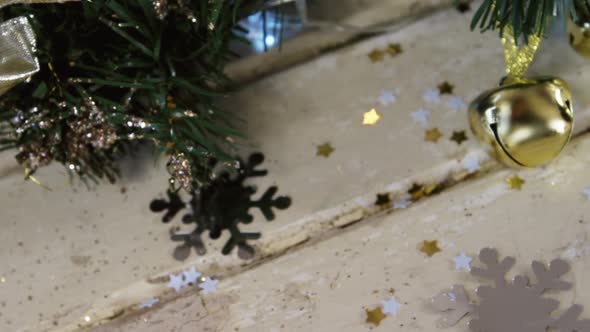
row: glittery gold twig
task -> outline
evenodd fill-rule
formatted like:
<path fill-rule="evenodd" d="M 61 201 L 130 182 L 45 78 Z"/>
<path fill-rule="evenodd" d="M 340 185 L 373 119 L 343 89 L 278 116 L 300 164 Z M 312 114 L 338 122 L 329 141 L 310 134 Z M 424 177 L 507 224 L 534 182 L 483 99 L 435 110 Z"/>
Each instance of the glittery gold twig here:
<path fill-rule="evenodd" d="M 25 168 L 25 180 L 29 180 L 44 189 L 50 191 L 52 191 L 52 189 L 45 185 L 40 182 L 37 178 L 32 175 L 33 172 L 28 168 Z"/>

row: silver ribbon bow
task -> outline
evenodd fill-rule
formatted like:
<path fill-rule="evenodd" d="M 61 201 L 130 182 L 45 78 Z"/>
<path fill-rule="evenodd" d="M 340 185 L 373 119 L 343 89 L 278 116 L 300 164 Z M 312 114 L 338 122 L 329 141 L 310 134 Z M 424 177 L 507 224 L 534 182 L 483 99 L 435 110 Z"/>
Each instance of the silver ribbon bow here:
<path fill-rule="evenodd" d="M 2 95 L 12 87 L 30 77 L 35 73 L 39 71 L 39 64 L 35 54 L 35 49 L 36 45 L 34 33 L 26 17 L 16 17 L 0 24 L 0 95 Z"/>

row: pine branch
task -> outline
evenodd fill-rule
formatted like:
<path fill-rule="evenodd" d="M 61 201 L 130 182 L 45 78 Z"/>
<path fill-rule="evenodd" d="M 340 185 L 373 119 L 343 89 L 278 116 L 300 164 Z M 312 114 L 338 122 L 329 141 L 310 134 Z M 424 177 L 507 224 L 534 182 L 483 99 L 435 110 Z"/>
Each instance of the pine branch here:
<path fill-rule="evenodd" d="M 576 21 L 580 15 L 588 17 L 590 14 L 590 0 L 484 0 L 482 4 L 475 13 L 471 23 L 471 30 L 478 28 L 483 32 L 489 30 L 499 30 L 501 36 L 507 24 L 512 27 L 516 39 L 522 38 L 526 43 L 531 35 L 543 36 L 551 20 L 558 16 L 558 12 L 568 10 L 569 13 Z"/>
<path fill-rule="evenodd" d="M 83 0 L 64 4 L 12 5 L 0 10 L 0 20 L 25 15 L 29 17 L 38 41 L 37 52 L 41 69 L 28 83 L 19 85 L 0 98 L 3 111 L 0 118 L 0 149 L 17 146 L 19 150 L 17 158 L 22 165 L 33 170 L 54 161 L 62 163 L 70 170 L 83 177 L 115 179 L 116 173 L 116 159 L 128 143 L 140 139 L 154 141 L 164 152 L 184 158 L 190 165 L 189 173 L 194 186 L 206 184 L 210 178 L 213 161 L 233 161 L 230 140 L 240 134 L 231 125 L 238 118 L 217 108 L 217 100 L 228 92 L 229 83 L 222 70 L 231 53 L 227 46 L 235 36 L 234 30 L 238 21 L 262 5 L 262 1 L 192 0 Z"/>

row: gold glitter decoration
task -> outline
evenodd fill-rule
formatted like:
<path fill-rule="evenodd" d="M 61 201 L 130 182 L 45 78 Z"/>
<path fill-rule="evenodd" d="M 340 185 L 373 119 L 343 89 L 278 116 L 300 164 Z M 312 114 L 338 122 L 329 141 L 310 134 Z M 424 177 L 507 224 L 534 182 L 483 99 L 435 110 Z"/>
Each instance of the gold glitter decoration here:
<path fill-rule="evenodd" d="M 385 55 L 385 52 L 379 49 L 373 49 L 368 55 L 369 59 L 374 63 L 375 63 L 379 62 L 383 60 Z"/>
<path fill-rule="evenodd" d="M 450 139 L 450 140 L 455 141 L 459 146 L 463 142 L 467 140 L 466 134 L 464 130 L 460 131 L 454 131 Z"/>
<path fill-rule="evenodd" d="M 524 180 L 517 175 L 515 175 L 511 177 L 508 177 L 504 180 L 508 183 L 508 187 L 511 189 L 516 190 L 521 190 L 522 188 L 522 186 L 525 182 L 525 180 Z"/>
<path fill-rule="evenodd" d="M 383 194 L 378 193 L 377 196 L 375 203 L 375 205 L 376 205 L 382 208 L 388 208 L 391 203 L 391 199 L 389 193 L 381 193 Z"/>
<path fill-rule="evenodd" d="M 392 43 L 391 44 L 390 43 L 386 49 L 386 52 L 392 57 L 394 57 L 402 53 L 403 51 L 400 43 Z"/>
<path fill-rule="evenodd" d="M 6 282 L 6 278 L 4 277 L 0 277 L 0 283 L 5 283 Z"/>
<path fill-rule="evenodd" d="M 363 118 L 363 125 L 375 125 L 381 119 L 381 115 L 377 112 L 375 108 L 374 108 L 369 111 L 364 113 Z"/>
<path fill-rule="evenodd" d="M 331 155 L 334 150 L 330 143 L 327 142 L 325 143 L 317 146 L 316 156 L 322 156 L 327 158 Z"/>
<path fill-rule="evenodd" d="M 427 255 L 428 257 L 432 257 L 435 254 L 442 251 L 438 246 L 438 241 L 436 240 L 431 241 L 425 240 L 422 244 L 420 251 Z"/>
<path fill-rule="evenodd" d="M 168 7 L 167 0 L 153 0 L 153 6 L 155 11 L 158 16 L 159 19 L 164 19 L 167 13 L 168 9 Z"/>
<path fill-rule="evenodd" d="M 517 44 L 517 42 L 514 37 L 513 30 L 511 25 L 507 25 L 505 28 L 501 39 L 504 50 L 507 68 L 506 71 L 509 77 L 514 78 L 518 78 L 522 77 L 532 61 L 541 41 L 541 37 L 536 34 L 532 34 L 528 39 L 528 43 L 520 47 Z"/>
<path fill-rule="evenodd" d="M 170 183 L 176 188 L 180 187 L 188 191 L 192 190 L 192 183 L 193 181 L 191 171 L 191 166 L 189 161 L 183 153 L 174 152 L 171 156 L 169 161 L 167 165 L 168 170 L 171 175 Z"/>
<path fill-rule="evenodd" d="M 453 85 L 447 81 L 445 81 L 438 85 L 438 89 L 441 95 L 446 94 L 453 94 L 454 89 L 454 85 Z"/>
<path fill-rule="evenodd" d="M 374 326 L 379 326 L 380 322 L 384 319 L 387 317 L 386 316 L 382 311 L 381 307 L 377 307 L 371 310 L 366 309 L 366 323 L 370 323 L 376 325 Z"/>
<path fill-rule="evenodd" d="M 65 134 L 65 140 L 69 154 L 67 163 L 69 164 L 68 168 L 79 173 L 86 173 L 86 169 L 89 165 L 81 165 L 80 162 L 89 164 L 95 149 L 103 149 L 107 148 L 115 143 L 117 139 L 116 131 L 108 122 L 104 113 L 99 109 L 91 98 L 85 98 L 81 106 L 72 108 L 72 112 L 75 116 L 67 122 L 68 130 Z"/>
<path fill-rule="evenodd" d="M 435 143 L 442 137 L 442 133 L 440 132 L 438 128 L 431 128 L 433 129 L 426 130 L 424 140 L 427 141 Z"/>

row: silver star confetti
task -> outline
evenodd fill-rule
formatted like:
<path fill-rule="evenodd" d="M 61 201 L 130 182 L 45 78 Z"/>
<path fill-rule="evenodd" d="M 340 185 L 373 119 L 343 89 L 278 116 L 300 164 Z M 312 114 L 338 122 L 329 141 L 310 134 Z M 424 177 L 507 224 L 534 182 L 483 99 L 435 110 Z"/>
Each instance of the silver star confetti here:
<path fill-rule="evenodd" d="M 473 173 L 479 170 L 480 168 L 480 161 L 478 155 L 474 153 L 468 153 L 463 160 L 462 164 L 463 168 L 467 170 L 469 173 Z"/>
<path fill-rule="evenodd" d="M 382 302 L 383 308 L 382 312 L 385 314 L 396 315 L 398 311 L 402 305 L 401 304 L 397 302 L 396 298 L 392 296 L 387 300 Z"/>
<path fill-rule="evenodd" d="M 396 101 L 396 97 L 391 90 L 383 90 L 378 98 L 379 103 L 384 106 L 387 106 L 392 103 Z"/>
<path fill-rule="evenodd" d="M 405 198 L 405 199 L 398 200 L 394 202 L 393 207 L 395 209 L 404 209 L 411 205 L 412 203 L 413 202 L 409 199 Z"/>
<path fill-rule="evenodd" d="M 460 270 L 471 271 L 470 263 L 472 262 L 473 258 L 463 253 L 459 254 L 461 255 L 455 257 L 453 259 L 455 266 L 455 270 Z"/>
<path fill-rule="evenodd" d="M 183 272 L 185 285 L 194 284 L 192 285 L 196 284 L 196 283 L 198 279 L 201 275 L 201 273 L 197 271 L 195 267 L 192 267 L 191 270 L 185 271 Z"/>
<path fill-rule="evenodd" d="M 156 298 L 151 298 L 141 303 L 140 308 L 141 309 L 147 308 L 151 308 L 153 305 L 157 304 L 160 300 Z"/>
<path fill-rule="evenodd" d="M 452 110 L 456 112 L 461 110 L 466 107 L 466 105 L 462 97 L 458 96 L 453 96 L 449 97 L 447 104 Z"/>
<path fill-rule="evenodd" d="M 418 111 L 414 112 L 411 114 L 414 121 L 419 123 L 423 125 L 423 126 L 427 126 L 428 124 L 428 118 L 431 112 L 422 108 L 421 107 Z"/>
<path fill-rule="evenodd" d="M 587 187 L 583 189 L 583 193 L 589 201 L 590 199 L 590 186 L 587 186 Z"/>
<path fill-rule="evenodd" d="M 218 280 L 214 280 L 208 277 L 206 277 L 204 281 L 198 285 L 201 289 L 204 295 L 216 291 L 216 285 L 217 285 L 219 281 Z"/>
<path fill-rule="evenodd" d="M 168 287 L 173 289 L 177 292 L 179 292 L 181 288 L 185 286 L 183 279 L 182 274 L 176 275 L 172 274 L 170 275 L 169 276 L 170 280 L 168 286 Z"/>
<path fill-rule="evenodd" d="M 423 97 L 424 101 L 428 102 L 429 103 L 438 103 L 440 100 L 440 91 L 437 89 L 429 89 L 424 93 Z"/>

